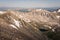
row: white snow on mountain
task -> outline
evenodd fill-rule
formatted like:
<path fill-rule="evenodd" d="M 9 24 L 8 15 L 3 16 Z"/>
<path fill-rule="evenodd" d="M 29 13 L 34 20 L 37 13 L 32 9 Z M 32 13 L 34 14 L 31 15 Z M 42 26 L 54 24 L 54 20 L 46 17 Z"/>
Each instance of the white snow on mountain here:
<path fill-rule="evenodd" d="M 57 11 L 60 12 L 60 9 Z"/>
<path fill-rule="evenodd" d="M 0 11 L 0 15 L 1 14 L 7 13 L 4 11 Z"/>

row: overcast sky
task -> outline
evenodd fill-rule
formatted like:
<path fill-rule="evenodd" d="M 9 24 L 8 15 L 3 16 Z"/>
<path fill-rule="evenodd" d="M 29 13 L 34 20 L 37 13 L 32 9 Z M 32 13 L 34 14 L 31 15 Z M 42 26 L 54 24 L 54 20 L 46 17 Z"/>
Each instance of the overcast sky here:
<path fill-rule="evenodd" d="M 22 7 L 26 8 L 37 7 L 60 7 L 60 0 L 0 0 L 0 7 Z"/>

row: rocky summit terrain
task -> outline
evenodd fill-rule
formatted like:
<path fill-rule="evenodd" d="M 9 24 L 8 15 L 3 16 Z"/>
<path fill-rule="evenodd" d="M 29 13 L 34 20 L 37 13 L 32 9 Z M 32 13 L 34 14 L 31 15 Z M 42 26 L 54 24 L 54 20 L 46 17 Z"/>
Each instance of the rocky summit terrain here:
<path fill-rule="evenodd" d="M 60 14 L 59 16 L 60 13 L 56 13 L 50 12 L 46 10 L 38 9 L 33 9 L 29 12 L 22 12 L 7 10 L 9 11 L 0 11 L 0 40 L 60 40 Z"/>

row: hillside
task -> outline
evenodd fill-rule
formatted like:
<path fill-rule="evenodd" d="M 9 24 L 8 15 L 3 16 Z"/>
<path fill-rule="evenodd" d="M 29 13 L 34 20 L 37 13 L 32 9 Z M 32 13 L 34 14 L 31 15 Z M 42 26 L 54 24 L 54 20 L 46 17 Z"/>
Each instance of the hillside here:
<path fill-rule="evenodd" d="M 49 40 L 51 39 L 47 37 L 44 33 L 48 34 L 46 33 L 52 31 L 52 32 L 56 32 L 55 29 L 58 31 L 56 28 L 60 28 L 59 18 L 56 16 L 58 16 L 57 13 L 50 12 L 45 10 L 39 9 L 40 10 L 36 9 L 34 10 L 29 11 L 31 12 L 23 12 L 13 11 L 9 10 L 5 12 L 1 12 L 0 15 L 0 32 L 1 36 L 0 34 L 0 40 Z M 47 31 L 43 33 L 42 30 L 46 30 Z M 1 13 L 2 13 L 2 14 L 1 15 Z"/>

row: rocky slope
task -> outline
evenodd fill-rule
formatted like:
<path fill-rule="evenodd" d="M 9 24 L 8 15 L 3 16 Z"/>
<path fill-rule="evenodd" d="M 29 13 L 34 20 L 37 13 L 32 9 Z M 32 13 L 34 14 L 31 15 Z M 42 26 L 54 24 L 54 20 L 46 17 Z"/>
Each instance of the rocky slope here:
<path fill-rule="evenodd" d="M 59 18 L 56 17 L 59 16 L 55 13 L 50 12 L 45 10 L 39 9 L 40 10 L 35 9 L 37 10 L 32 10 L 29 12 L 27 12 L 23 13 L 25 12 L 11 11 L 6 11 L 6 12 L 1 14 L 0 12 L 0 32 L 1 36 L 0 34 L 0 40 L 50 40 L 52 39 L 47 37 L 47 36 L 51 37 L 50 36 L 45 34 L 48 34 L 50 31 L 55 33 L 56 31 L 60 26 L 59 22 Z M 42 32 L 43 31 L 45 32 Z"/>

